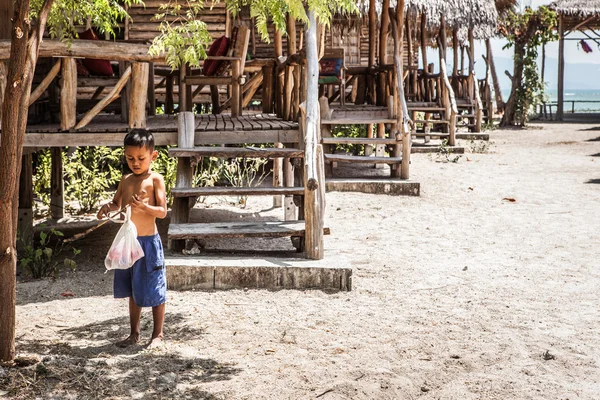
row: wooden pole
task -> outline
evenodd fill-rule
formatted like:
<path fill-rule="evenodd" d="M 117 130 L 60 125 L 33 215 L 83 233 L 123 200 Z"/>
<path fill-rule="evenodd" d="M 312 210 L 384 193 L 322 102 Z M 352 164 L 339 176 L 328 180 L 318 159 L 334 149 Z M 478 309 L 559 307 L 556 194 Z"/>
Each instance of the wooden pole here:
<path fill-rule="evenodd" d="M 76 123 L 76 110 L 77 88 L 77 78 L 76 61 L 72 58 L 66 58 L 62 60 L 62 70 L 60 99 L 61 121 L 61 130 L 68 130 L 74 127 Z"/>
<path fill-rule="evenodd" d="M 487 54 L 487 61 L 489 65 L 492 77 L 495 97 L 496 101 L 496 105 L 498 112 L 503 112 L 505 107 L 505 102 L 504 102 L 501 88 L 498 77 L 491 45 L 491 40 L 487 38 L 486 42 Z M 545 60 L 543 58 L 543 63 Z"/>
<path fill-rule="evenodd" d="M 62 152 L 62 148 L 58 147 L 51 147 L 51 182 L 50 205 L 50 214 L 52 219 L 58 220 L 64 217 L 64 186 L 63 171 Z"/>
<path fill-rule="evenodd" d="M 194 113 L 187 111 L 178 113 L 178 148 L 185 149 L 190 149 L 194 148 L 195 129 L 195 122 Z M 191 188 L 193 184 L 193 170 L 190 157 L 178 157 L 176 180 L 176 188 Z M 184 224 L 189 222 L 189 216 L 190 210 L 189 203 L 189 199 L 185 197 L 176 197 L 173 202 L 171 217 L 171 223 L 176 224 Z M 185 240 L 169 240 L 169 248 L 173 251 L 179 252 L 185 248 Z"/>
<path fill-rule="evenodd" d="M 31 152 L 23 153 L 22 160 L 22 165 L 19 186 L 19 193 L 18 228 L 17 228 L 22 240 L 18 245 L 31 245 L 33 241 L 33 161 Z"/>
<path fill-rule="evenodd" d="M 558 102 L 556 114 L 556 121 L 564 121 L 564 83 L 565 61 L 565 56 L 564 45 L 565 39 L 564 18 L 562 14 L 559 15 L 559 36 L 558 75 Z"/>
<path fill-rule="evenodd" d="M 293 74 L 294 66 L 289 66 L 285 68 L 284 99 L 284 119 L 289 120 L 293 119 L 292 115 L 293 111 L 292 110 L 293 82 L 294 77 Z M 288 58 L 296 53 L 297 49 L 296 34 L 296 24 L 294 19 L 288 14 L 287 21 L 287 56 Z"/>
<path fill-rule="evenodd" d="M 427 52 L 427 14 L 422 12 L 421 17 L 421 49 L 423 68 L 424 72 L 426 72 L 428 67 Z"/>
<path fill-rule="evenodd" d="M 154 63 L 150 61 L 149 65 L 148 82 L 147 99 L 148 97 L 149 106 L 148 115 L 152 116 L 156 115 L 156 103 L 155 84 Z"/>
<path fill-rule="evenodd" d="M 305 245 L 306 257 L 310 259 L 322 259 L 324 255 L 324 242 L 323 237 L 325 202 L 324 159 L 319 131 L 320 121 L 318 97 L 318 85 L 319 67 L 318 62 L 316 29 L 317 23 L 314 11 L 309 10 L 308 14 L 309 20 L 306 27 L 307 81 L 305 137 L 305 172 L 304 176 L 305 188 L 305 203 L 304 207 L 305 225 Z"/>
<path fill-rule="evenodd" d="M 132 62 L 131 77 L 131 95 L 129 99 L 129 119 L 129 128 L 146 128 L 146 108 L 148 89 L 149 63 Z"/>
<path fill-rule="evenodd" d="M 381 23 L 379 41 L 379 65 L 381 66 L 387 64 L 387 41 L 389 34 L 389 8 L 390 0 L 383 0 L 383 7 L 381 17 Z M 377 99 L 377 104 L 381 106 L 386 105 L 387 101 L 386 90 L 386 74 L 384 71 L 380 71 L 378 76 Z"/>
<path fill-rule="evenodd" d="M 453 38 L 452 36 L 453 42 L 453 75 L 454 77 L 458 76 L 459 70 L 458 72 L 459 62 L 459 49 L 458 30 L 458 26 L 453 27 Z"/>
<path fill-rule="evenodd" d="M 282 94 L 284 79 L 282 75 L 276 72 L 277 70 L 275 67 L 275 110 L 278 116 L 283 116 L 283 99 Z M 283 158 L 275 158 L 273 161 L 273 186 L 278 187 L 283 186 L 284 182 Z M 274 36 L 275 55 L 278 60 L 283 55 L 282 38 L 281 32 L 275 29 Z M 282 207 L 283 203 L 283 198 L 280 196 L 273 196 L 273 207 Z M 279 148 L 283 147 L 283 143 L 276 143 L 275 146 Z"/>
<path fill-rule="evenodd" d="M 403 64 L 402 51 L 403 35 L 402 30 L 404 18 L 404 0 L 398 0 L 395 17 L 392 20 L 392 26 L 394 41 L 394 64 L 396 75 L 395 83 L 397 93 L 395 107 L 397 123 L 395 125 L 394 133 L 397 139 L 402 139 L 401 147 L 397 145 L 394 146 L 394 156 L 397 157 L 402 153 L 402 160 L 400 168 L 392 169 L 392 176 L 396 177 L 399 176 L 403 179 L 409 179 L 410 173 L 410 159 L 412 143 L 411 142 L 411 131 L 409 124 L 408 108 L 406 102 L 402 77 L 403 75 Z"/>

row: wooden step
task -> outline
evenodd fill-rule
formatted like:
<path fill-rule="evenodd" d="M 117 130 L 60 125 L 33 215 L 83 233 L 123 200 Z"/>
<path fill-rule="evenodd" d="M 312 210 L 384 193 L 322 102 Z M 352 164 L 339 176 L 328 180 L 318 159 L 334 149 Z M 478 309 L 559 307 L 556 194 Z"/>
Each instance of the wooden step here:
<path fill-rule="evenodd" d="M 193 188 L 175 188 L 170 191 L 174 197 L 193 197 L 219 195 L 226 196 L 241 196 L 246 195 L 253 196 L 290 195 L 300 195 L 304 194 L 304 187 L 197 187 Z"/>
<path fill-rule="evenodd" d="M 423 123 L 434 124 L 449 124 L 449 121 L 445 120 L 415 120 L 414 123 L 418 123 L 425 124 Z"/>
<path fill-rule="evenodd" d="M 415 132 L 417 133 L 412 133 L 412 136 L 415 137 L 449 137 L 450 135 L 449 133 L 431 132 L 427 133 L 421 132 Z"/>
<path fill-rule="evenodd" d="M 461 114 L 457 115 L 457 118 L 474 118 L 477 116 L 474 114 Z"/>
<path fill-rule="evenodd" d="M 261 222 L 238 222 L 204 223 L 170 224 L 168 232 L 169 239 L 198 239 L 221 238 L 265 237 L 273 238 L 282 237 L 303 237 L 305 234 L 305 223 L 302 221 L 263 221 Z M 324 234 L 330 234 L 330 228 L 324 227 Z"/>
<path fill-rule="evenodd" d="M 430 107 L 422 106 L 424 107 L 418 107 L 410 106 L 409 104 L 408 108 L 409 112 L 413 111 L 420 112 L 441 112 L 446 111 L 446 109 L 438 106 Z"/>
<path fill-rule="evenodd" d="M 329 138 L 322 138 L 322 144 L 326 144 L 330 145 L 337 144 L 365 144 L 378 145 L 393 144 L 397 144 L 401 143 L 401 140 L 396 140 L 392 138 L 360 138 L 338 137 L 333 137 Z"/>
<path fill-rule="evenodd" d="M 377 124 L 381 123 L 384 124 L 388 123 L 393 124 L 397 122 L 397 120 L 388 118 L 374 116 L 372 117 L 353 117 L 337 118 L 326 120 L 321 120 L 321 124 L 326 125 L 358 125 Z"/>
<path fill-rule="evenodd" d="M 402 162 L 402 157 L 380 157 L 362 156 L 358 156 L 342 154 L 324 154 L 325 161 L 330 163 L 333 162 L 349 163 L 374 164 L 398 164 Z"/>
<path fill-rule="evenodd" d="M 268 148 L 246 147 L 221 147 L 201 146 L 190 149 L 185 149 L 173 148 L 169 149 L 169 156 L 176 157 L 210 157 L 233 158 L 241 157 L 250 158 L 276 158 L 280 157 L 301 158 L 304 156 L 304 151 L 296 148 Z"/>

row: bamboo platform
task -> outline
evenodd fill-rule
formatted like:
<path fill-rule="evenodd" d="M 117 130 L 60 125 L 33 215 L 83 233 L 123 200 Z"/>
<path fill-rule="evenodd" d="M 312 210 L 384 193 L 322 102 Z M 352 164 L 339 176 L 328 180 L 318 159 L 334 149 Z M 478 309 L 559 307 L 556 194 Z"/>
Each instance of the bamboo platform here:
<path fill-rule="evenodd" d="M 208 115 L 195 115 L 195 144 L 270 143 L 280 142 L 285 143 L 298 142 L 298 123 L 282 120 L 271 114 L 255 114 L 233 118 L 230 114 Z M 122 146 L 124 136 L 129 130 L 127 123 L 121 121 L 119 115 L 100 115 L 82 129 L 62 131 L 58 123 L 49 124 L 27 125 L 24 147 L 102 146 Z M 177 145 L 177 117 L 170 115 L 148 116 L 146 129 L 154 133 L 156 145 Z"/>

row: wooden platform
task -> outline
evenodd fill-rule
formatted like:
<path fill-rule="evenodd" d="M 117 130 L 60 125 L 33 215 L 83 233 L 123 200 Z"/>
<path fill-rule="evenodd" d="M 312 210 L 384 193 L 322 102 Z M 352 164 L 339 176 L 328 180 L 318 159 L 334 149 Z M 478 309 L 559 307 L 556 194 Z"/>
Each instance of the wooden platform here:
<path fill-rule="evenodd" d="M 212 144 L 259 143 L 293 143 L 298 142 L 299 132 L 297 123 L 282 120 L 273 115 L 257 114 L 233 118 L 228 114 L 213 115 L 204 114 L 195 116 L 195 145 Z M 24 146 L 29 147 L 97 146 L 121 146 L 125 135 L 128 131 L 128 125 L 120 120 L 120 115 L 99 115 L 89 125 L 79 130 L 61 131 L 59 123 L 51 124 L 27 125 Z M 153 133 L 156 145 L 173 145 L 177 143 L 177 117 L 170 115 L 148 116 L 147 129 Z"/>
<path fill-rule="evenodd" d="M 165 256 L 168 290 L 193 290 L 264 289 L 274 290 L 285 289 L 317 289 L 329 291 L 350 291 L 352 287 L 352 271 L 348 260 L 340 256 L 332 255 L 328 253 L 323 260 L 310 260 L 294 258 L 263 258 L 243 256 L 239 257 L 203 256 Z"/>

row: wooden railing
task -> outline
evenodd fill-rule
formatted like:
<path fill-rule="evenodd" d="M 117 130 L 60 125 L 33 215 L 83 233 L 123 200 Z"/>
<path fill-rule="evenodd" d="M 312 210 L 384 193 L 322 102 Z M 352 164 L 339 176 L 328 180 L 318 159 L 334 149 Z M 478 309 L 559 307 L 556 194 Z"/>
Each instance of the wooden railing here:
<path fill-rule="evenodd" d="M 458 111 L 454 91 L 450 83 L 446 69 L 446 64 L 444 59 L 442 59 L 440 64 L 441 68 L 441 72 L 443 84 L 443 104 L 446 110 L 446 114 L 449 119 L 449 132 L 448 145 L 455 146 L 456 142 L 456 122 Z"/>
<path fill-rule="evenodd" d="M 130 128 L 146 128 L 146 107 L 149 69 L 149 62 L 162 61 L 161 57 L 150 56 L 146 45 L 119 42 L 76 40 L 69 45 L 58 41 L 46 40 L 41 43 L 39 53 L 40 57 L 51 57 L 56 59 L 53 66 L 41 82 L 32 92 L 30 96 L 30 105 L 40 98 L 43 93 L 60 73 L 61 77 L 60 90 L 60 106 L 61 130 L 80 129 L 86 126 L 108 105 L 120 96 L 124 87 L 130 82 L 130 94 L 127 99 L 127 120 Z M 77 92 L 78 80 L 76 62 L 75 58 L 90 58 L 115 61 L 127 61 L 131 64 L 120 72 L 120 77 L 110 92 L 85 114 L 77 124 Z M 0 40 L 0 60 L 6 60 L 10 55 L 10 40 Z"/>

